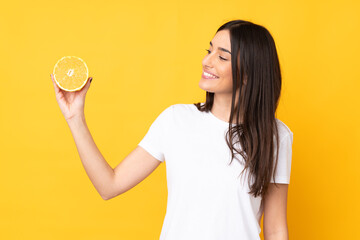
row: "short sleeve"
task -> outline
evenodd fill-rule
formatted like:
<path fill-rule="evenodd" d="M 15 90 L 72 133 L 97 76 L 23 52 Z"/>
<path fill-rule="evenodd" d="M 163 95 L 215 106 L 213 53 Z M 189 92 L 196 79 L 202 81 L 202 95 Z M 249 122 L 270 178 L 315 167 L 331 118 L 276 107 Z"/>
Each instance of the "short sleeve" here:
<path fill-rule="evenodd" d="M 294 133 L 291 132 L 281 139 L 279 147 L 279 155 L 277 167 L 275 174 L 275 183 L 289 184 L 290 182 L 291 165 L 292 159 L 292 152 L 293 134 Z M 272 176 L 270 180 L 270 183 L 274 183 L 273 176 Z M 275 151 L 275 155 L 276 157 L 276 153 Z M 275 165 L 275 160 L 274 163 Z"/>
<path fill-rule="evenodd" d="M 149 153 L 158 160 L 162 162 L 165 160 L 164 153 L 165 148 L 164 143 L 167 139 L 170 120 L 171 120 L 172 106 L 170 106 L 164 110 L 160 114 L 151 125 L 147 132 L 143 138 L 138 145 L 145 149 Z"/>

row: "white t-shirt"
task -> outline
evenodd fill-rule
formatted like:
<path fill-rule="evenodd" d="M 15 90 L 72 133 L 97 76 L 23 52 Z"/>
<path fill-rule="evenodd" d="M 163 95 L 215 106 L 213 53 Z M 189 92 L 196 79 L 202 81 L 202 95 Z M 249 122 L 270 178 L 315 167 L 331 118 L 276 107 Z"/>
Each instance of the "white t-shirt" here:
<path fill-rule="evenodd" d="M 249 189 L 247 181 L 247 170 L 240 176 L 243 166 L 235 157 L 230 165 L 231 153 L 225 139 L 225 134 L 228 129 L 228 123 L 216 117 L 210 112 L 200 112 L 194 104 L 174 104 L 165 109 L 156 119 L 149 128 L 147 133 L 138 145 L 142 147 L 162 163 L 166 158 L 166 173 L 168 193 L 166 214 L 164 220 L 159 240 L 260 240 L 260 226 L 263 209 L 260 209 L 261 197 L 255 198 L 248 193 Z M 291 166 L 293 134 L 284 123 L 276 119 L 279 127 L 280 143 L 278 164 L 274 182 L 289 184 Z M 239 153 L 239 160 L 244 160 Z"/>

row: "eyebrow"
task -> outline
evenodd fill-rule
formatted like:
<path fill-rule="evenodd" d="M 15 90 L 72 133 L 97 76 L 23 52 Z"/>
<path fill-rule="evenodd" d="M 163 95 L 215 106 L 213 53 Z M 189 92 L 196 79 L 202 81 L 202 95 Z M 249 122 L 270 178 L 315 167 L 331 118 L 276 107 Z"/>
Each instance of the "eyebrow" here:
<path fill-rule="evenodd" d="M 232 53 L 228 50 L 224 48 L 220 47 L 217 48 L 222 51 L 227 52 L 230 54 Z M 213 46 L 211 41 L 210 40 L 210 45 Z"/>

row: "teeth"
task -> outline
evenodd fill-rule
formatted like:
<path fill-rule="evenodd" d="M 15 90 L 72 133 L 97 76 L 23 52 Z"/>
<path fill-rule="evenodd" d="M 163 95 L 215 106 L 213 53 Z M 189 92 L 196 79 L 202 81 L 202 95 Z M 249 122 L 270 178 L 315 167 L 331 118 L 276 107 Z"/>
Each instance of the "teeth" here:
<path fill-rule="evenodd" d="M 213 75 L 206 72 L 204 72 L 204 75 L 207 76 L 214 78 L 218 78 L 217 77 Z"/>

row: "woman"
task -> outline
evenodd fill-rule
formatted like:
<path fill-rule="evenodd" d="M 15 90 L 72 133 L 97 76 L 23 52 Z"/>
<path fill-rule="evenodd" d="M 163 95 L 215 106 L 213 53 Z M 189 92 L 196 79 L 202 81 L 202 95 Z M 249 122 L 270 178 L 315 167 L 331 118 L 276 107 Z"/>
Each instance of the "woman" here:
<path fill-rule="evenodd" d="M 64 92 L 54 83 L 57 101 L 73 135 L 83 165 L 90 179 L 103 199 L 108 200 L 125 192 L 135 186 L 150 174 L 166 159 L 166 165 L 168 192 L 168 205 L 161 233 L 160 240 L 189 240 L 193 239 L 222 240 L 240 239 L 245 240 L 259 239 L 261 218 L 264 213 L 264 240 L 279 239 L 288 239 L 287 221 L 286 217 L 288 184 L 290 179 L 293 134 L 285 124 L 275 117 L 281 88 L 281 74 L 275 44 L 269 32 L 263 27 L 247 21 L 235 20 L 224 24 L 217 31 L 202 62 L 203 72 L 199 85 L 206 93 L 206 102 L 194 104 L 175 104 L 168 107 L 158 116 L 136 148 L 114 169 L 107 163 L 96 146 L 86 125 L 84 114 L 84 100 L 91 81 L 79 92 Z"/>

